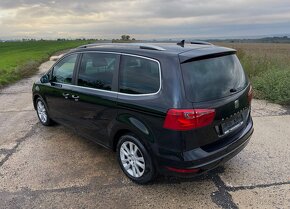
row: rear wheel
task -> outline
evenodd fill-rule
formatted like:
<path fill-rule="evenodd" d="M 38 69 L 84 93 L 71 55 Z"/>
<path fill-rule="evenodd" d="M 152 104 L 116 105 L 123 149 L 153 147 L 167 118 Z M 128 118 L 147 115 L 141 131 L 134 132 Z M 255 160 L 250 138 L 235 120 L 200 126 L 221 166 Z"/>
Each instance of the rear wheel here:
<path fill-rule="evenodd" d="M 36 101 L 36 109 L 39 120 L 43 125 L 47 126 L 52 125 L 52 120 L 49 118 L 46 106 L 44 102 L 41 98 L 37 98 Z"/>
<path fill-rule="evenodd" d="M 151 157 L 143 145 L 135 136 L 127 134 L 121 137 L 117 145 L 117 156 L 120 166 L 123 171 L 130 179 L 136 183 L 141 184 L 145 184 L 153 180 L 155 176 L 156 172 L 153 165 Z"/>

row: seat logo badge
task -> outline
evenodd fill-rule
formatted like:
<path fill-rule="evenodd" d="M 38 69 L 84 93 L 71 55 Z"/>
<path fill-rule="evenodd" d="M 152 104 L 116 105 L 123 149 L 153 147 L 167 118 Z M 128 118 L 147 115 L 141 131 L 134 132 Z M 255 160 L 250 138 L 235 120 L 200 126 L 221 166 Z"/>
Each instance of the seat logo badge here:
<path fill-rule="evenodd" d="M 239 100 L 236 100 L 234 103 L 235 109 L 238 109 L 239 107 Z"/>

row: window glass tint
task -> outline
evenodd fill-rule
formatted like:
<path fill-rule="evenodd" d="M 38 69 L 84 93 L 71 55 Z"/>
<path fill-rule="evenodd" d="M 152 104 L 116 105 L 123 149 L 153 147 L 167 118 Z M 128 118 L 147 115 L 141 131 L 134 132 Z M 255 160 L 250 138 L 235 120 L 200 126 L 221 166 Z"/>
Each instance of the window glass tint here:
<path fill-rule="evenodd" d="M 116 66 L 117 55 L 104 53 L 105 54 L 99 53 L 87 53 L 83 55 L 81 63 L 80 70 L 78 77 L 78 85 L 81 86 L 94 88 L 99 89 L 108 90 L 112 90 L 112 87 L 113 75 L 116 69 L 115 70 Z"/>
<path fill-rule="evenodd" d="M 53 69 L 52 80 L 54 82 L 71 84 L 72 82 L 72 78 L 75 65 L 77 57 L 77 54 L 75 54 L 66 57 L 59 62 Z"/>
<path fill-rule="evenodd" d="M 158 91 L 160 87 L 160 83 L 159 66 L 157 62 L 143 58 L 131 56 L 124 56 L 123 54 L 122 59 L 119 79 L 119 84 L 120 92 L 124 93 L 135 94 L 143 94 L 154 93 Z"/>
<path fill-rule="evenodd" d="M 208 59 L 181 64 L 186 93 L 188 98 L 192 101 L 196 101 L 196 102 L 212 100 L 221 98 L 230 95 L 233 91 L 238 91 L 246 87 L 248 82 L 242 67 L 236 55 L 230 55 Z"/>

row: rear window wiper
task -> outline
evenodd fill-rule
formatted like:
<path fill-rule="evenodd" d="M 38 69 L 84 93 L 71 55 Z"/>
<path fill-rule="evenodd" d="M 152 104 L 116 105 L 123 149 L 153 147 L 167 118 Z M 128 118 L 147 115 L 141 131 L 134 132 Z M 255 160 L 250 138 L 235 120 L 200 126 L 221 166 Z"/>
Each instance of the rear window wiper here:
<path fill-rule="evenodd" d="M 237 91 L 237 89 L 235 88 L 231 88 L 233 89 L 230 89 L 231 94 L 232 93 Z"/>
<path fill-rule="evenodd" d="M 232 93 L 239 91 L 240 91 L 245 87 L 239 87 L 237 88 L 231 88 L 230 91 Z"/>

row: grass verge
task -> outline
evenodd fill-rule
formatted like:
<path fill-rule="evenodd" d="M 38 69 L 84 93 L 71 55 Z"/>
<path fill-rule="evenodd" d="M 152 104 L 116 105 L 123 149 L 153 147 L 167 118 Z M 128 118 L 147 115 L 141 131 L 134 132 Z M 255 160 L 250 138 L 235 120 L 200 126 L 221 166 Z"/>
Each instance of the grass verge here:
<path fill-rule="evenodd" d="M 38 70 L 38 66 L 43 62 L 47 60 L 51 55 L 59 51 L 76 47 L 88 43 L 88 41 L 76 40 L 71 41 L 40 41 L 10 42 L 6 42 L 0 43 L 0 88 L 6 85 L 11 84 L 23 78 L 28 77 L 34 74 Z"/>
<path fill-rule="evenodd" d="M 253 86 L 254 92 L 254 97 L 258 99 L 263 99 L 268 100 L 272 102 L 284 105 L 290 105 L 290 44 L 269 44 L 247 43 L 243 43 L 227 44 L 219 43 L 216 45 L 222 45 L 228 47 L 235 48 L 238 52 L 237 54 Z"/>

